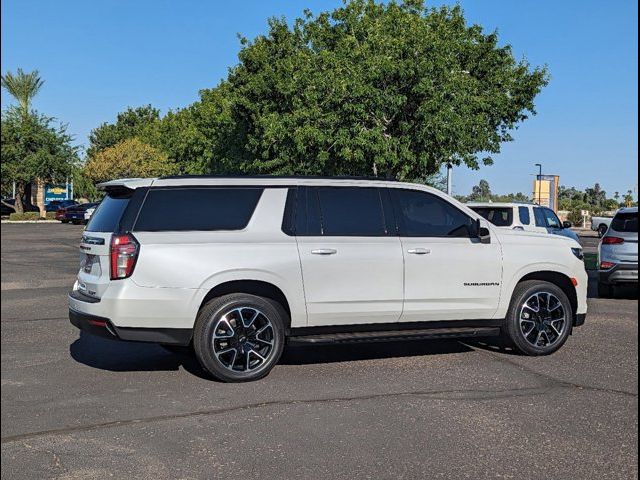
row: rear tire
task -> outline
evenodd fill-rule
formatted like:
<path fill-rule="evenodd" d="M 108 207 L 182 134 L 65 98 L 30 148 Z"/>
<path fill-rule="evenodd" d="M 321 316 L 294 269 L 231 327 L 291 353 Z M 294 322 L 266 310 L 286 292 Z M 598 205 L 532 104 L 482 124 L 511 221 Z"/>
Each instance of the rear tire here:
<path fill-rule="evenodd" d="M 205 304 L 201 309 L 195 323 L 193 343 L 197 357 L 203 368 L 216 378 L 224 382 L 243 382 L 257 380 L 266 376 L 277 363 L 282 353 L 284 345 L 284 331 L 286 323 L 286 313 L 271 300 L 250 294 L 236 293 L 215 298 Z"/>
<path fill-rule="evenodd" d="M 599 282 L 598 285 L 598 297 L 601 298 L 610 298 L 614 296 L 615 290 L 614 286 L 610 284 L 602 283 L 604 282 Z"/>
<path fill-rule="evenodd" d="M 514 292 L 505 323 L 504 332 L 506 337 L 515 349 L 528 356 L 541 356 L 553 353 L 562 347 L 571 332 L 573 321 L 573 310 L 566 294 L 557 285 L 544 281 L 532 280 L 519 283 Z"/>
<path fill-rule="evenodd" d="M 598 227 L 598 234 L 600 238 L 604 237 L 608 229 L 609 228 L 605 225 L 603 224 Z"/>

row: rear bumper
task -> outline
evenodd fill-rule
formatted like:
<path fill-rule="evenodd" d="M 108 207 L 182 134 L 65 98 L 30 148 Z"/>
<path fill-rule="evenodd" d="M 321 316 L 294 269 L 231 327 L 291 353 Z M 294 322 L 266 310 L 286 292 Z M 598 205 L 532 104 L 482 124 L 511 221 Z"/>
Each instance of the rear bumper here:
<path fill-rule="evenodd" d="M 610 270 L 599 270 L 599 282 L 606 284 L 633 283 L 638 283 L 638 263 L 627 263 L 623 264 L 618 264 Z"/>
<path fill-rule="evenodd" d="M 107 318 L 79 312 L 70 308 L 69 311 L 69 317 L 71 324 L 81 330 L 93 335 L 116 340 L 157 343 L 171 345 L 177 345 L 186 346 L 191 342 L 192 334 L 192 329 L 152 328 L 143 328 L 117 327 Z"/>

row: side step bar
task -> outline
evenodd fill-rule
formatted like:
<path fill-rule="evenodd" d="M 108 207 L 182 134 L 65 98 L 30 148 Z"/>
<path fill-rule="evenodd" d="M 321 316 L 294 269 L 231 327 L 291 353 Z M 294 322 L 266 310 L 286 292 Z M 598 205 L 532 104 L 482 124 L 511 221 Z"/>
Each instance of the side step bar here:
<path fill-rule="evenodd" d="M 440 339 L 470 337 L 483 337 L 496 336 L 500 334 L 500 327 L 462 327 L 460 328 L 443 328 L 408 330 L 398 330 L 336 333 L 326 334 L 295 335 L 287 338 L 287 343 L 291 345 L 304 344 L 328 344 L 345 343 L 378 342 L 432 339 Z"/>

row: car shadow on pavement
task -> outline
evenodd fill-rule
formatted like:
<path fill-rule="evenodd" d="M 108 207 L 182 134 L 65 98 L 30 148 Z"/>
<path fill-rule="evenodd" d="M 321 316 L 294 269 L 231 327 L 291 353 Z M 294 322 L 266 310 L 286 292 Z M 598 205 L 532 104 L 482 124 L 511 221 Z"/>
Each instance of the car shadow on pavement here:
<path fill-rule="evenodd" d="M 469 352 L 473 350 L 458 341 L 450 340 L 408 340 L 387 342 L 317 345 L 286 346 L 279 363 L 287 365 L 319 364 L 341 362 L 347 362 L 357 360 L 382 359 L 389 358 L 434 355 Z"/>
<path fill-rule="evenodd" d="M 182 368 L 192 374 L 204 379 L 211 379 L 192 353 L 187 349 L 183 352 L 171 352 L 156 344 L 132 342 L 125 342 L 117 340 L 111 340 L 88 334 L 81 331 L 79 338 L 72 343 L 69 349 L 71 357 L 78 362 L 91 367 L 103 370 L 118 372 L 147 371 L 176 371 Z"/>

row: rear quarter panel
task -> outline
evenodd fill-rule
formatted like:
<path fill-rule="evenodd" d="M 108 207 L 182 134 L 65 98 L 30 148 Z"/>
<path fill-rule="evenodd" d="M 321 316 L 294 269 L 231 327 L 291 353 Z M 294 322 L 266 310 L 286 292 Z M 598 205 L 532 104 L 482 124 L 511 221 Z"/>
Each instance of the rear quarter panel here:
<path fill-rule="evenodd" d="M 266 188 L 247 227 L 242 231 L 164 232 L 132 232 L 140 244 L 140 254 L 132 279 L 138 286 L 160 289 L 189 289 L 195 291 L 191 305 L 186 306 L 194 319 L 203 299 L 210 290 L 224 282 L 240 280 L 254 280 L 268 282 L 279 288 L 287 299 L 291 312 L 292 327 L 306 326 L 306 311 L 300 264 L 295 237 L 288 236 L 281 231 L 282 219 L 287 190 L 278 188 Z"/>

